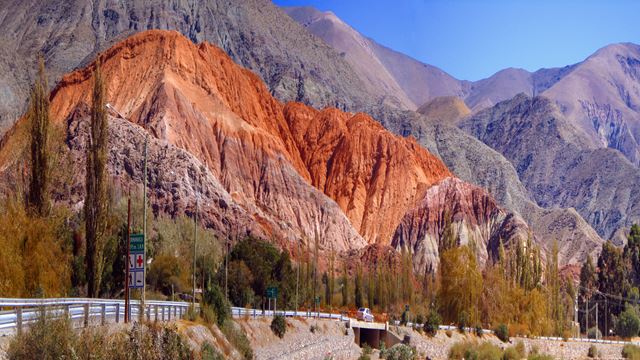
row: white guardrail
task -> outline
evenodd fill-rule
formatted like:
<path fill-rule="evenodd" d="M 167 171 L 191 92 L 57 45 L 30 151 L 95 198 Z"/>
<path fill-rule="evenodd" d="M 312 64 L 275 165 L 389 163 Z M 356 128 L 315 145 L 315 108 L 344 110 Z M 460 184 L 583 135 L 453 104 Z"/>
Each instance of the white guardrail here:
<path fill-rule="evenodd" d="M 125 300 L 78 298 L 27 299 L 0 298 L 0 336 L 12 334 L 20 331 L 38 318 L 44 308 L 48 316 L 67 316 L 77 327 L 124 322 Z M 348 321 L 352 319 L 342 314 L 311 311 L 265 310 L 236 307 L 231 307 L 231 315 L 237 318 L 246 317 L 253 318 L 280 315 L 287 317 L 300 317 Z M 192 303 L 188 302 L 179 302 L 147 300 L 145 305 L 147 321 L 170 321 L 183 318 Z M 634 342 L 614 340 L 577 338 L 569 338 L 568 341 L 573 341 L 606 344 L 640 344 L 640 342 Z M 130 318 L 134 321 L 138 321 L 140 314 L 140 301 L 131 299 L 130 310 Z M 549 337 L 533 336 L 528 338 L 555 341 L 565 341 L 559 337 Z M 457 326 L 449 325 L 440 325 L 439 330 L 457 330 Z M 399 321 L 390 322 L 390 325 L 399 326 Z M 493 330 L 483 329 L 483 333 L 490 334 Z M 475 328 L 467 328 L 467 332 L 474 332 Z M 408 323 L 406 327 L 413 327 L 414 323 Z"/>
<path fill-rule="evenodd" d="M 16 299 L 0 298 L 0 335 L 12 334 L 21 331 L 31 323 L 35 322 L 45 309 L 47 316 L 60 317 L 65 316 L 69 318 L 75 326 L 103 325 L 107 323 L 124 321 L 125 307 L 125 300 L 119 300 L 83 298 L 26 299 Z M 145 304 L 145 313 L 148 321 L 169 321 L 181 318 L 185 315 L 191 303 L 147 300 Z M 134 322 L 139 319 L 141 307 L 139 301 L 131 299 L 130 310 L 130 317 Z"/>

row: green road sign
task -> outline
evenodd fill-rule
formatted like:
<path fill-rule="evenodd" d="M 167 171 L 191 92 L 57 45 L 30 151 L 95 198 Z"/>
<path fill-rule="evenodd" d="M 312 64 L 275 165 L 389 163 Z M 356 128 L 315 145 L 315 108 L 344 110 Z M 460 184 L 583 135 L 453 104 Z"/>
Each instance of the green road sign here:
<path fill-rule="evenodd" d="M 131 253 L 135 253 L 144 252 L 144 235 L 142 234 L 131 234 L 130 237 L 130 251 Z"/>
<path fill-rule="evenodd" d="M 266 291 L 266 296 L 269 298 L 277 298 L 278 294 L 278 290 L 277 287 L 268 287 Z"/>

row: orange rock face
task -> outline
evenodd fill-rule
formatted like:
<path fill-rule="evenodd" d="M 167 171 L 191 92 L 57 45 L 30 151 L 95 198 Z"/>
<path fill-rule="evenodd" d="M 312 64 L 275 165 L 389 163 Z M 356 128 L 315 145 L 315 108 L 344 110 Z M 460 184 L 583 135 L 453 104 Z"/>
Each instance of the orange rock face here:
<path fill-rule="evenodd" d="M 362 236 L 370 243 L 389 244 L 392 235 L 404 214 L 424 192 L 430 186 L 451 174 L 443 163 L 411 139 L 396 137 L 367 115 L 360 113 L 353 115 L 344 113 L 336 109 L 327 109 L 320 111 L 293 102 L 285 107 L 285 115 L 303 160 L 311 177 L 313 185 L 335 200 Z"/>
<path fill-rule="evenodd" d="M 109 172 L 123 183 L 141 183 L 142 149 L 145 134 L 151 134 L 149 190 L 154 212 L 193 214 L 196 198 L 202 198 L 200 211 L 205 222 L 223 235 L 243 236 L 249 233 L 271 239 L 283 247 L 293 249 L 318 242 L 321 249 L 353 254 L 372 244 L 383 248 L 391 244 L 394 234 L 407 232 L 407 225 L 428 226 L 433 222 L 431 215 L 420 221 L 415 214 L 433 214 L 434 207 L 445 207 L 447 200 L 431 204 L 426 191 L 452 175 L 443 163 L 411 139 L 394 136 L 368 115 L 344 113 L 336 109 L 317 110 L 299 103 L 283 104 L 274 99 L 257 76 L 235 64 L 223 51 L 207 43 L 196 45 L 176 32 L 154 30 L 137 34 L 119 43 L 99 56 L 107 87 L 108 100 L 126 119 L 111 114 Z M 65 126 L 68 146 L 76 165 L 77 194 L 82 192 L 84 149 L 95 62 L 64 77 L 51 95 L 52 118 Z M 465 205 L 465 224 L 476 227 L 495 220 L 484 212 L 481 204 L 491 198 L 478 188 L 470 198 L 458 192 L 449 206 Z M 10 138 L 0 150 L 0 170 L 9 152 Z M 403 237 L 407 245 L 424 239 Z"/>

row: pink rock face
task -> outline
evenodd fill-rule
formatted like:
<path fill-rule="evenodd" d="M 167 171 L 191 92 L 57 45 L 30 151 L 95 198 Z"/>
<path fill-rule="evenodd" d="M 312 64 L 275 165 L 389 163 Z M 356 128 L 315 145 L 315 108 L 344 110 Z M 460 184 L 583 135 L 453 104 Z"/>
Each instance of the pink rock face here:
<path fill-rule="evenodd" d="M 482 189 L 455 178 L 448 178 L 429 189 L 417 206 L 405 214 L 393 237 L 392 246 L 397 249 L 403 248 L 413 253 L 413 265 L 416 272 L 422 273 L 437 269 L 439 253 L 443 241 L 448 236 L 459 245 L 469 245 L 477 254 L 480 264 L 485 264 L 490 254 L 496 254 L 500 241 L 507 245 L 512 241 L 525 240 L 529 230 L 522 219 L 506 212 L 497 206 L 495 200 Z"/>
<path fill-rule="evenodd" d="M 367 115 L 345 113 L 336 109 L 317 110 L 299 103 L 282 104 L 273 98 L 257 76 L 235 64 L 223 51 L 207 43 L 196 45 L 176 32 L 148 31 L 131 36 L 98 56 L 107 86 L 108 100 L 125 118 L 110 114 L 109 170 L 116 182 L 125 187 L 142 183 L 143 147 L 145 135 L 149 134 L 149 194 L 154 213 L 194 215 L 196 198 L 200 201 L 199 215 L 203 222 L 224 237 L 236 238 L 250 234 L 270 240 L 296 254 L 296 248 L 312 248 L 317 240 L 321 251 L 334 251 L 345 258 L 369 261 L 380 258 L 393 262 L 394 255 L 389 253 L 392 240 L 396 249 L 411 244 L 418 270 L 427 262 L 437 261 L 438 239 L 442 234 L 443 214 L 451 214 L 455 224 L 460 224 L 461 243 L 470 238 L 484 247 L 508 225 L 507 216 L 483 190 L 455 179 L 443 163 L 411 139 L 393 135 Z M 52 120 L 64 126 L 75 175 L 70 192 L 58 196 L 77 204 L 82 201 L 86 137 L 95 62 L 64 77 L 51 95 Z M 0 151 L 0 169 L 6 168 L 11 148 L 21 146 L 16 136 L 5 140 Z M 478 253 L 486 260 L 486 251 Z"/>

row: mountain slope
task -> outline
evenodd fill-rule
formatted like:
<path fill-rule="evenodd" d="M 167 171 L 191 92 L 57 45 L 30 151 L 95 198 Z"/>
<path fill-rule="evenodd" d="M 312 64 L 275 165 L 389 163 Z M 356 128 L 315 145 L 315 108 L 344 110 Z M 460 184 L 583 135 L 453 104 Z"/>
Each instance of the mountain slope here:
<path fill-rule="evenodd" d="M 309 31 L 343 54 L 347 60 L 358 74 L 373 84 L 377 83 L 382 84 L 389 93 L 398 97 L 408 99 L 409 106 L 403 108 L 408 109 L 414 109 L 432 98 L 449 95 L 463 96 L 465 83 L 457 80 L 438 68 L 420 62 L 410 57 L 383 46 L 364 36 L 345 23 L 331 12 L 323 12 L 311 7 L 283 7 L 285 12 Z"/>
<path fill-rule="evenodd" d="M 595 147 L 591 138 L 564 116 L 551 100 L 543 97 L 530 98 L 525 95 L 520 95 L 511 100 L 503 102 L 462 121 L 461 127 L 505 156 L 513 165 L 523 183 L 534 200 L 543 207 L 574 207 L 604 239 L 612 239 L 619 244 L 625 241 L 624 232 L 631 224 L 640 220 L 639 197 L 640 171 L 617 150 Z"/>
<path fill-rule="evenodd" d="M 451 171 L 462 180 L 486 189 L 502 207 L 522 216 L 533 231 L 534 240 L 549 250 L 554 239 L 559 242 L 559 258 L 561 264 L 582 263 L 588 254 L 596 256 L 603 242 L 602 238 L 596 232 L 574 209 L 566 208 L 544 209 L 537 205 L 521 182 L 515 168 L 504 156 L 477 139 L 454 126 L 438 120 L 431 120 L 411 111 L 393 111 L 377 107 L 370 110 L 375 117 L 388 121 L 383 125 L 397 133 L 415 136 L 418 142 L 443 161 Z"/>
<path fill-rule="evenodd" d="M 595 146 L 613 148 L 619 150 L 636 166 L 640 163 L 640 132 L 640 45 L 625 43 L 606 46 L 575 66 L 571 72 L 543 93 L 543 95 L 552 99 L 558 104 L 564 116 L 588 135 Z"/>
<path fill-rule="evenodd" d="M 222 48 L 236 62 L 260 75 L 273 95 L 282 101 L 299 101 L 318 107 L 333 106 L 350 111 L 370 102 L 383 101 L 387 94 L 376 88 L 366 87 L 350 66 L 338 53 L 316 37 L 311 35 L 268 0 L 247 0 L 239 1 L 209 0 L 205 2 L 178 2 L 166 0 L 89 1 L 75 0 L 65 1 L 10 0 L 0 3 L 0 31 L 8 36 L 0 37 L 0 135 L 24 112 L 30 84 L 36 69 L 36 55 L 41 52 L 45 58 L 52 88 L 61 75 L 86 64 L 99 52 L 131 34 L 150 29 L 175 29 L 196 43 L 205 40 Z"/>
<path fill-rule="evenodd" d="M 221 235 L 243 236 L 249 234 L 273 240 L 283 247 L 292 249 L 299 241 L 308 246 L 318 240 L 321 251 L 335 250 L 344 255 L 363 250 L 368 244 L 391 245 L 392 236 L 405 214 L 418 205 L 427 194 L 440 194 L 436 185 L 453 177 L 445 165 L 411 139 L 394 136 L 365 114 L 349 114 L 336 109 L 317 110 L 300 103 L 283 104 L 273 98 L 257 75 L 236 65 L 222 50 L 205 42 L 197 46 L 176 32 L 148 31 L 130 37 L 99 55 L 107 85 L 108 101 L 130 120 L 111 117 L 109 173 L 125 187 L 140 178 L 142 141 L 146 130 L 151 134 L 149 188 L 152 207 L 157 212 L 193 214 L 196 198 L 201 198 L 201 218 Z M 51 95 L 52 118 L 66 130 L 65 142 L 74 165 L 74 191 L 69 197 L 81 202 L 84 150 L 94 62 L 64 77 Z M 495 225 L 490 232 L 482 232 L 478 241 L 488 245 L 487 238 L 504 227 L 518 228 L 509 238 L 526 236 L 528 228 L 514 217 L 505 217 L 506 212 L 498 208 L 487 217 L 467 216 L 461 226 L 471 232 L 489 222 Z M 14 173 L 10 156 L 21 144 L 17 129 L 25 125 L 23 119 L 4 141 L 0 154 L 0 167 L 5 177 Z M 469 214 L 494 200 L 479 188 L 473 197 L 459 197 L 451 205 L 470 209 Z M 430 212 L 442 211 L 431 203 Z"/>

